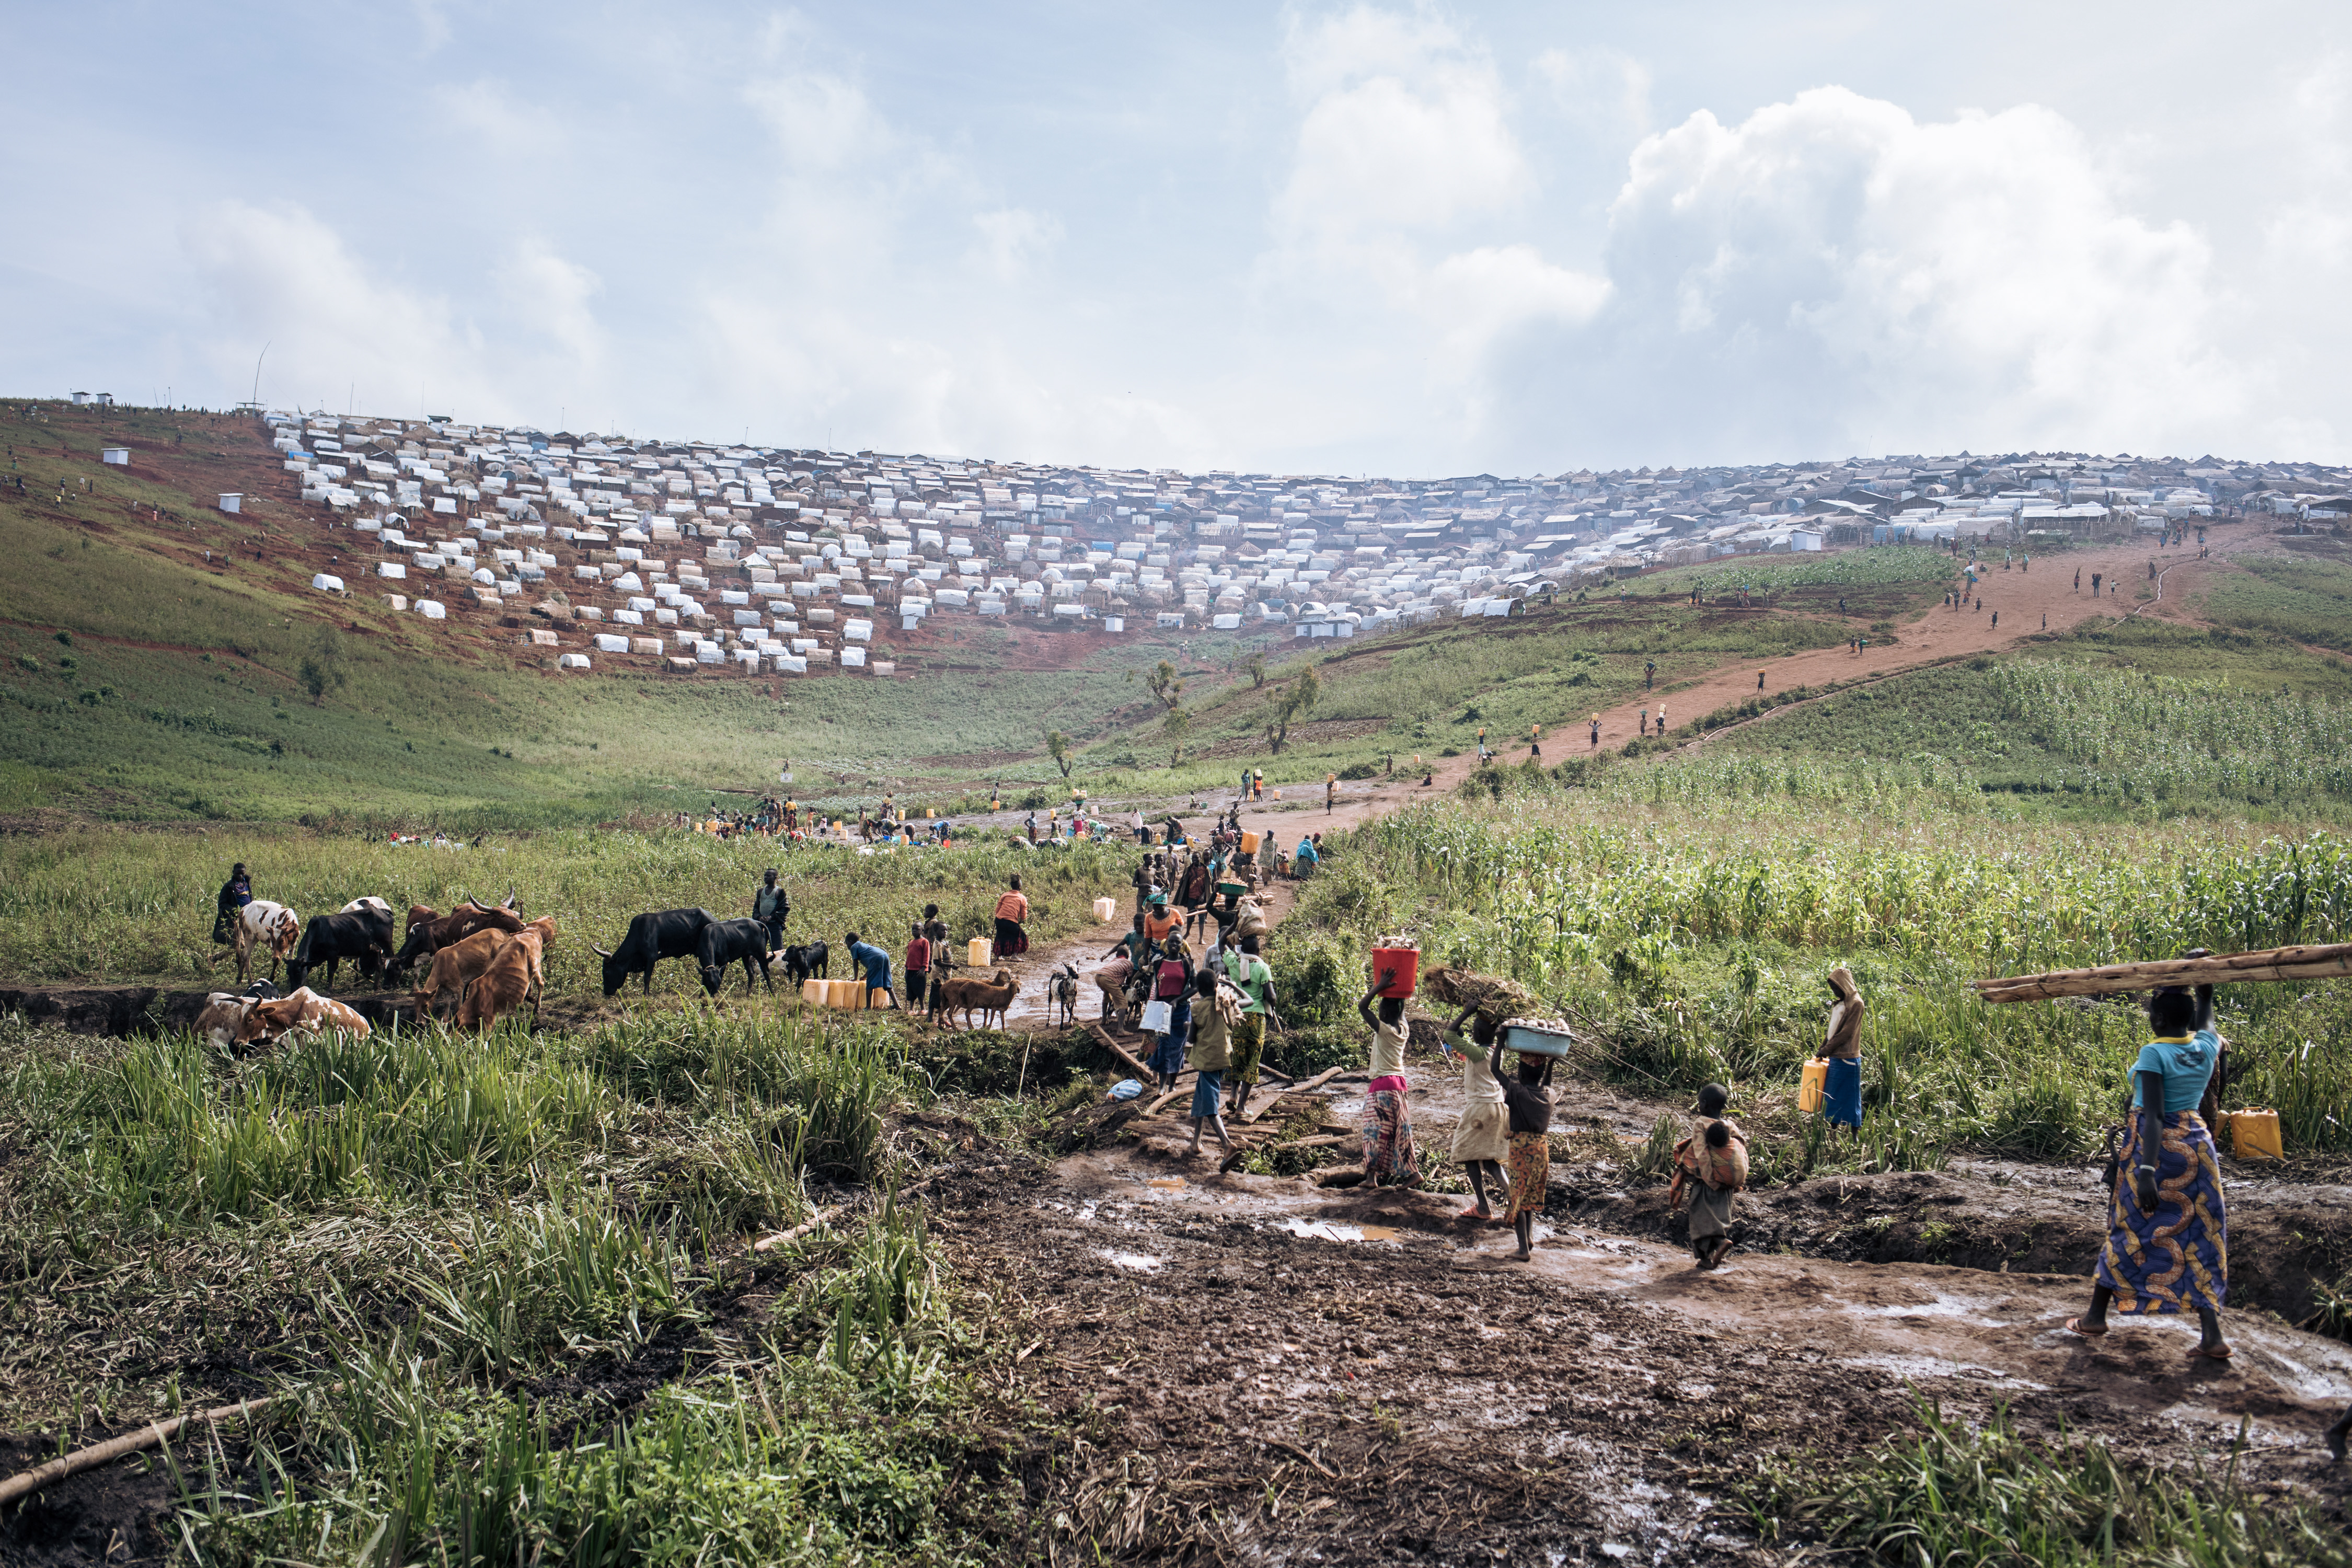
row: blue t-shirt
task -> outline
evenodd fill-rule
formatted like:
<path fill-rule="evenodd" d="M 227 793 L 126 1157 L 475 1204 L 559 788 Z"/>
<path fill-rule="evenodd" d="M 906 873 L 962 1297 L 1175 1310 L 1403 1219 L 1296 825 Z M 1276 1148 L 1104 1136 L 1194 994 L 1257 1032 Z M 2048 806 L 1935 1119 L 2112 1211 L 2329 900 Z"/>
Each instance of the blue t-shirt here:
<path fill-rule="evenodd" d="M 2143 1047 L 2133 1070 L 2133 1106 L 2139 1109 L 2141 1100 L 2138 1074 L 2154 1071 L 2163 1075 L 2165 1114 L 2197 1109 L 2219 1061 L 2221 1037 L 2210 1028 L 2184 1037 L 2153 1039 Z"/>
<path fill-rule="evenodd" d="M 849 950 L 852 959 L 863 967 L 866 976 L 866 983 L 869 988 L 889 989 L 890 985 L 890 957 L 887 951 L 876 945 L 861 942 L 851 945 Z"/>

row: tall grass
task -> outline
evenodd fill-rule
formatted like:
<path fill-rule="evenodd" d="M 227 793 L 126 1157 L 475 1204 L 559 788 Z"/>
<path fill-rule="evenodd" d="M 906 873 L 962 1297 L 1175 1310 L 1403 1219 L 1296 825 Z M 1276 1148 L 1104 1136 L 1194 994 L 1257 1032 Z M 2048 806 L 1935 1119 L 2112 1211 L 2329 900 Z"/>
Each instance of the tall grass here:
<path fill-rule="evenodd" d="M 2352 1542 L 2315 1510 L 2254 1496 L 2240 1487 L 2235 1449 L 2218 1473 L 2158 1469 L 2120 1460 L 2098 1442 L 2035 1443 L 2019 1432 L 2004 1408 L 1974 1431 L 1922 1401 L 1919 1436 L 1896 1438 L 1826 1473 L 1809 1463 L 1774 1462 L 1763 1466 L 1742 1497 L 1751 1526 L 1765 1542 L 1811 1541 L 1892 1568 L 1942 1568 L 1959 1563 L 1980 1568 L 2339 1568 L 2352 1562 Z"/>
<path fill-rule="evenodd" d="M 1719 1079 L 1783 1109 L 1826 1024 L 1828 968 L 1850 965 L 1869 998 L 1867 1110 L 1885 1160 L 1934 1162 L 1953 1144 L 2047 1157 L 2084 1152 L 2113 1120 L 2146 1026 L 2135 1008 L 2115 1005 L 1982 1005 L 1967 983 L 1975 976 L 2165 956 L 2198 945 L 2226 952 L 2352 936 L 2352 842 L 2328 833 L 2268 840 L 2199 827 L 2020 832 L 1978 814 L 1935 809 L 1931 792 L 1864 801 L 1849 773 L 1846 792 L 1811 797 L 1805 816 L 1757 813 L 1694 828 L 1681 811 L 1664 820 L 1607 789 L 1508 794 L 1499 802 L 1424 805 L 1359 830 L 1306 895 L 1299 931 L 1285 942 L 1295 973 L 1318 931 L 1335 963 L 1356 965 L 1371 939 L 1406 931 L 1433 958 L 1509 974 L 1584 1025 L 1595 1068 L 1664 1098 Z M 2352 1148 L 2336 1108 L 2352 1094 L 2352 998 L 2340 987 L 2225 987 L 2220 1001 L 2239 1077 L 2224 1104 L 2274 1106 L 2301 1150 Z M 1852 812 L 1851 828 L 1822 826 Z"/>
<path fill-rule="evenodd" d="M 802 847 L 680 832 L 569 830 L 478 849 L 450 851 L 365 839 L 235 834 L 199 838 L 80 831 L 0 845 L 0 975 L 32 981 L 161 981 L 185 985 L 233 973 L 209 939 L 215 891 L 234 861 L 249 866 L 257 895 L 289 904 L 306 918 L 369 894 L 403 911 L 415 903 L 444 910 L 468 895 L 493 901 L 514 890 L 528 915 L 553 915 L 559 934 L 546 959 L 550 994 L 586 999 L 601 995 L 601 973 L 592 945 L 614 946 L 637 911 L 701 906 L 722 917 L 749 914 L 751 891 L 765 866 L 779 866 L 794 903 L 787 939 L 839 942 L 849 929 L 894 951 L 927 903 L 939 903 L 953 940 L 991 933 L 993 905 L 1011 874 L 1022 873 L 1032 905 L 1032 937 L 1052 938 L 1090 924 L 1093 898 L 1127 890 L 1134 849 L 1101 844 L 1043 851 L 1011 849 L 1001 837 L 942 850 Z M 699 979 L 685 963 L 669 963 L 656 971 L 656 992 L 700 995 Z"/>

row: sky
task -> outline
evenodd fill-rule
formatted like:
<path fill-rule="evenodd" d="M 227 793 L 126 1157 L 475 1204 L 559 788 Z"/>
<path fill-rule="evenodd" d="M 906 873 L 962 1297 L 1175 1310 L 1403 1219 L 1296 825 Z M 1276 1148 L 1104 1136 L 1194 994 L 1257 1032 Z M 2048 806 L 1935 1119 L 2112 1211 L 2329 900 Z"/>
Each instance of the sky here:
<path fill-rule="evenodd" d="M 0 7 L 0 396 L 105 390 L 126 401 L 287 406 L 692 438 L 1036 461 L 1403 477 L 2038 449 L 2342 461 L 2352 456 L 2352 7 L 2302 4 L 1653 4 L 1070 5 L 471 5 L 447 0 L 184 6 L 87 0 Z"/>

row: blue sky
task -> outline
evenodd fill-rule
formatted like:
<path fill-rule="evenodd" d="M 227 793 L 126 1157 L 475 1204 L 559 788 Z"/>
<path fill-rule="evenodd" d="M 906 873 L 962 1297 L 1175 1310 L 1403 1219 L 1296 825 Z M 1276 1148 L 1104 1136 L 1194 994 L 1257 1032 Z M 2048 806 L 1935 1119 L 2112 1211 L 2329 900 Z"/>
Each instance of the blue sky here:
<path fill-rule="evenodd" d="M 0 394 L 94 389 L 219 405 L 259 390 L 271 404 L 1032 459 L 1415 474 L 2042 447 L 2344 459 L 2352 434 L 2341 385 L 2352 286 L 2352 23 L 2323 5 L 161 5 L 99 3 L 0 13 L 11 88 L 1 106 Z"/>

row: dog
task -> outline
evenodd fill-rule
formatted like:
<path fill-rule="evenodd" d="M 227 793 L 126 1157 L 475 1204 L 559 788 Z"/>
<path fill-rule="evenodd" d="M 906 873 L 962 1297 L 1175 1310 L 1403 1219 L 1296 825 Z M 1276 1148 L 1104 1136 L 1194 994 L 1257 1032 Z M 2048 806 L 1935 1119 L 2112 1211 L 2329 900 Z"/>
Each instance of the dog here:
<path fill-rule="evenodd" d="M 781 952 L 790 983 L 795 989 L 809 978 L 828 978 L 829 948 L 826 942 L 821 940 L 813 942 L 787 946 Z"/>
<path fill-rule="evenodd" d="M 1059 1014 L 1062 1024 L 1066 1026 L 1073 1025 L 1078 998 L 1077 968 L 1076 963 L 1066 963 L 1050 977 L 1048 984 L 1049 1005 Z"/>

